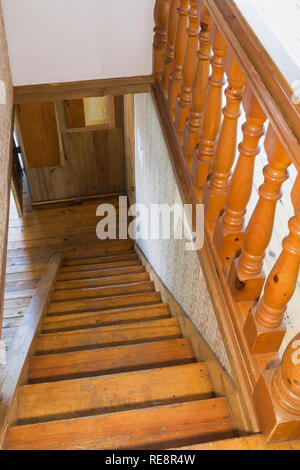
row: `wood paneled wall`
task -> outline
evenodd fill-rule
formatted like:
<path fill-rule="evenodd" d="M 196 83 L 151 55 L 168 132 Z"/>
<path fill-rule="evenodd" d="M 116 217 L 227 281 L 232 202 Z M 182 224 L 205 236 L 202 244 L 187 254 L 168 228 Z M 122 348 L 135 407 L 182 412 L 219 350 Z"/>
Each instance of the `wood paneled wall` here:
<path fill-rule="evenodd" d="M 37 202 L 77 197 L 121 192 L 125 192 L 125 169 L 124 122 L 123 96 L 114 97 L 115 105 L 115 129 L 85 132 L 63 133 L 62 135 L 65 157 L 65 161 L 62 166 L 57 166 L 41 168 L 30 168 L 26 170 L 33 202 Z"/>

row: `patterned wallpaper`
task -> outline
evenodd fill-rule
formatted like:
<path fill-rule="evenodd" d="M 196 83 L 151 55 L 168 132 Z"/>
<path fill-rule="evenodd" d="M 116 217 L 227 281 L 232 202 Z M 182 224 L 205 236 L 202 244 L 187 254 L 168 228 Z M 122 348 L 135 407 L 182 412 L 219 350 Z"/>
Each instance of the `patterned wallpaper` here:
<path fill-rule="evenodd" d="M 142 240 L 136 240 L 139 246 L 159 276 L 216 354 L 225 368 L 230 374 L 230 367 L 201 267 L 197 254 L 193 251 L 185 251 L 185 241 L 173 239 L 169 240 Z M 135 165 L 136 179 L 136 203 L 142 203 L 148 207 L 152 203 L 161 204 L 165 203 L 171 205 L 179 201 L 180 197 L 168 154 L 167 149 L 153 102 L 150 93 L 134 95 L 136 161 Z"/>
<path fill-rule="evenodd" d="M 8 213 L 8 201 L 9 193 L 8 180 L 10 149 L 10 142 L 12 119 L 12 107 L 13 95 L 12 82 L 10 72 L 8 56 L 6 40 L 2 15 L 1 4 L 0 5 L 0 195 L 1 193 L 0 202 L 0 276 L 4 269 L 4 246 L 6 230 L 6 224 Z M 0 333 L 1 331 L 1 321 L 0 323 Z"/>

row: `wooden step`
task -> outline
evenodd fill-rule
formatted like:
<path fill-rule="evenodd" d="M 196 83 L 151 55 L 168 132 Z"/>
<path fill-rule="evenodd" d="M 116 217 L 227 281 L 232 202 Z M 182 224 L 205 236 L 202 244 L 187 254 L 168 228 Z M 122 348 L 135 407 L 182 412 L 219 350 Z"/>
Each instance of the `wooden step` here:
<path fill-rule="evenodd" d="M 121 309 L 108 311 L 104 311 L 99 313 L 84 313 L 53 316 L 45 317 L 42 326 L 42 332 L 47 333 L 61 331 L 65 331 L 83 328 L 92 328 L 117 324 L 151 320 L 155 319 L 166 318 L 170 316 L 170 312 L 167 304 L 162 303 L 141 307 L 136 307 L 129 309 Z"/>
<path fill-rule="evenodd" d="M 131 250 L 127 253 L 123 253 L 112 255 L 108 254 L 102 255 L 98 257 L 92 257 L 76 258 L 64 259 L 62 267 L 73 266 L 79 266 L 104 263 L 117 261 L 134 260 L 139 259 L 137 253 Z"/>
<path fill-rule="evenodd" d="M 178 338 L 169 340 L 107 348 L 74 352 L 32 357 L 30 362 L 29 379 L 30 383 L 44 382 L 67 379 L 131 371 L 179 364 L 193 362 L 194 356 L 190 341 L 186 338 Z"/>
<path fill-rule="evenodd" d="M 154 282 L 150 281 L 145 281 L 143 282 L 133 283 L 121 285 L 100 287 L 95 287 L 79 289 L 73 289 L 57 291 L 54 291 L 51 296 L 51 302 L 71 301 L 83 299 L 92 299 L 125 295 L 133 294 L 141 292 L 151 292 L 155 290 Z"/>
<path fill-rule="evenodd" d="M 143 265 L 136 265 L 132 266 L 129 266 L 117 268 L 111 268 L 113 269 L 108 268 L 99 270 L 83 271 L 70 272 L 66 273 L 59 273 L 57 285 L 61 282 L 65 282 L 69 281 L 69 282 L 77 280 L 93 279 L 111 276 L 115 276 L 129 274 L 145 272 L 145 269 Z"/>
<path fill-rule="evenodd" d="M 70 331 L 59 333 L 42 334 L 37 337 L 35 345 L 37 354 L 52 353 L 92 348 L 115 346 L 123 344 L 132 344 L 170 338 L 180 337 L 180 330 L 177 319 L 171 317 L 170 319 L 156 320 L 147 322 L 143 322 L 98 328 Z"/>
<path fill-rule="evenodd" d="M 63 314 L 69 312 L 71 313 L 97 311 L 106 310 L 116 308 L 124 308 L 134 306 L 139 306 L 157 303 L 161 302 L 161 295 L 157 292 L 145 292 L 129 295 L 117 296 L 100 299 L 89 299 L 73 301 L 53 302 L 48 306 L 48 315 L 54 315 Z"/>
<path fill-rule="evenodd" d="M 149 274 L 145 272 L 138 273 L 119 275 L 114 275 L 98 278 L 91 278 L 78 280 L 60 281 L 56 283 L 55 287 L 55 291 L 71 289 L 78 289 L 96 287 L 108 286 L 126 284 L 131 283 L 135 283 L 149 280 L 150 278 Z M 7 290 L 15 290 L 9 287 Z M 29 289 L 31 286 L 29 283 Z"/>
<path fill-rule="evenodd" d="M 211 399 L 136 410 L 126 411 L 95 416 L 10 427 L 7 432 L 4 443 L 4 450 L 40 450 L 111 449 L 161 449 L 173 446 L 190 445 L 196 442 L 204 442 L 212 440 L 229 438 L 234 436 L 233 424 L 227 404 L 226 399 L 222 398 Z"/>
<path fill-rule="evenodd" d="M 261 434 L 257 434 L 257 435 L 241 437 L 237 438 L 221 440 L 222 441 L 209 442 L 195 445 L 178 448 L 174 450 L 182 450 L 186 451 L 193 450 L 259 450 L 300 450 L 300 440 L 297 440 L 285 442 L 271 443 L 267 443 L 264 438 Z"/>
<path fill-rule="evenodd" d="M 104 262 L 100 264 L 89 264 L 73 266 L 62 267 L 61 272 L 61 273 L 65 273 L 70 272 L 74 273 L 77 271 L 81 271 L 79 272 L 85 271 L 98 270 L 108 268 L 110 269 L 119 267 L 123 267 L 141 265 L 141 263 L 139 259 L 132 259 L 130 260 L 124 260 L 108 262 Z"/>
<path fill-rule="evenodd" d="M 141 408 L 208 398 L 212 396 L 212 387 L 205 363 L 193 363 L 183 365 L 130 372 L 94 377 L 22 386 L 18 388 L 18 417 L 20 424 L 83 416 L 100 414 L 131 409 Z"/>

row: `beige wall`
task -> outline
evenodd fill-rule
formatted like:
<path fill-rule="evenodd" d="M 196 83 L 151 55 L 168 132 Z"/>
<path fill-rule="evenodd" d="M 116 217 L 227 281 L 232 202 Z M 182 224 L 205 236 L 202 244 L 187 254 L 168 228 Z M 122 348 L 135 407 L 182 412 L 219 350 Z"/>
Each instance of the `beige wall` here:
<path fill-rule="evenodd" d="M 8 56 L 3 20 L 1 6 L 0 4 L 0 259 L 1 293 L 0 303 L 2 307 L 2 300 L 4 287 L 4 283 L 6 252 L 6 238 L 8 218 L 9 190 L 10 190 L 10 179 L 9 175 L 10 171 L 12 115 L 13 92 Z M 2 322 L 1 320 L 0 331 L 1 331 Z"/>
<path fill-rule="evenodd" d="M 197 253 L 185 250 L 185 240 L 137 240 L 138 245 L 158 275 L 193 322 L 196 327 L 211 347 L 229 373 L 230 367 L 201 267 Z M 135 146 L 136 204 L 142 203 L 149 207 L 151 203 L 172 205 L 176 202 L 180 202 L 180 198 L 167 149 L 153 102 L 150 94 L 134 95 Z"/>

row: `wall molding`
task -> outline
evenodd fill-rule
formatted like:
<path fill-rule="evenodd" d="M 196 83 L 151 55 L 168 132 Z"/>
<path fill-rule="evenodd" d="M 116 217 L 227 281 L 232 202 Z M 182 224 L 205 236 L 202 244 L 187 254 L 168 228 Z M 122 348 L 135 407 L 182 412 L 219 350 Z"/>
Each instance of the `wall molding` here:
<path fill-rule="evenodd" d="M 66 100 L 111 95 L 120 95 L 150 92 L 153 81 L 153 75 L 140 76 L 93 80 L 42 84 L 36 85 L 14 86 L 14 105 L 33 102 Z"/>

